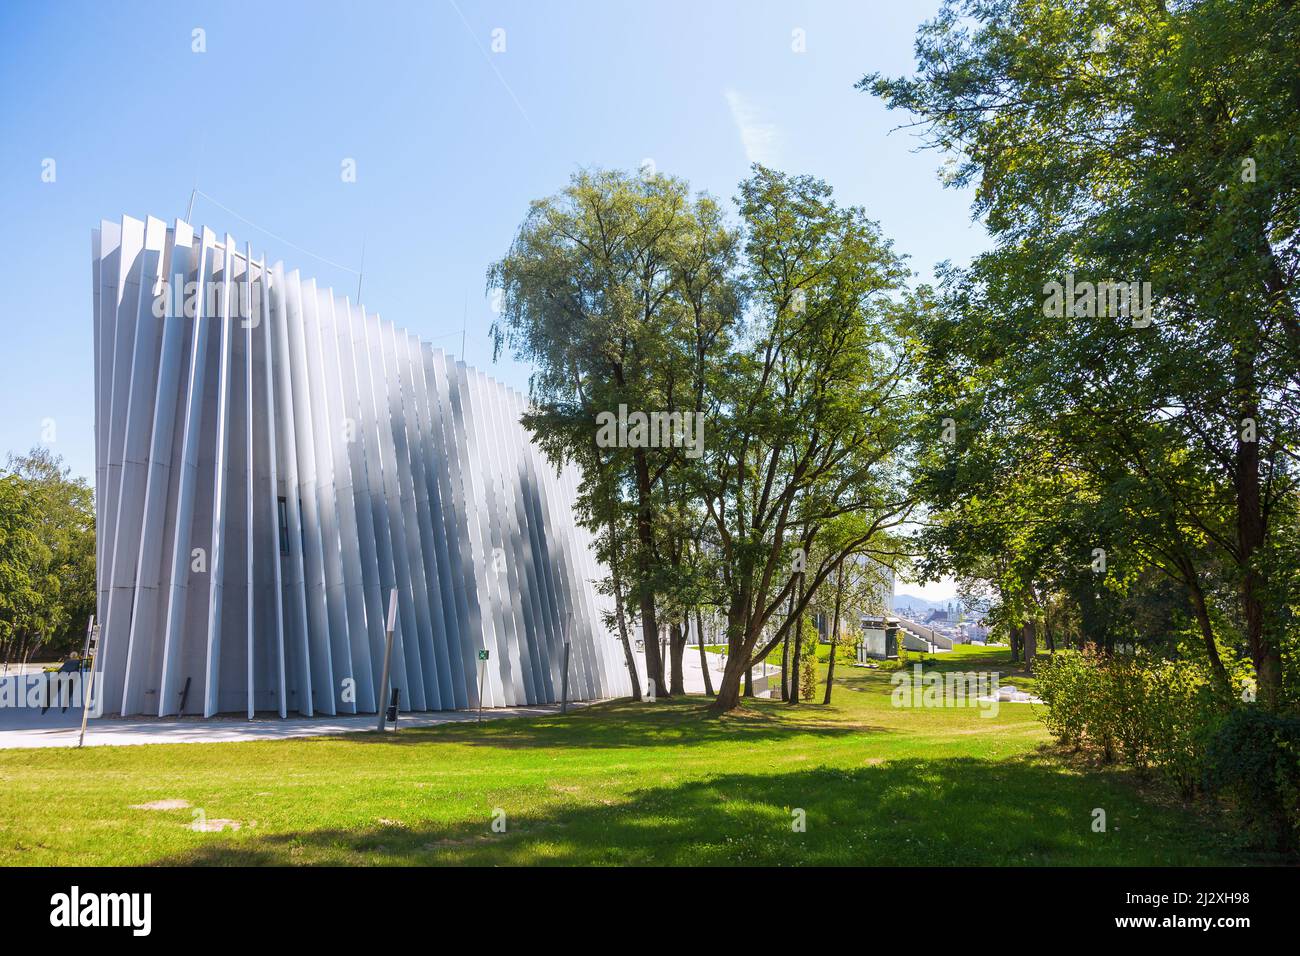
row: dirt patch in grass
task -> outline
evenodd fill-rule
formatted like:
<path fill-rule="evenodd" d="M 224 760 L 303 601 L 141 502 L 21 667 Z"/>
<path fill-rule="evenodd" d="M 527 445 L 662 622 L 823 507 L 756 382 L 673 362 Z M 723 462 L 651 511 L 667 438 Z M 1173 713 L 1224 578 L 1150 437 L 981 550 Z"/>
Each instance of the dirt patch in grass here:
<path fill-rule="evenodd" d="M 156 811 L 164 811 L 189 808 L 191 805 L 187 800 L 176 798 L 174 799 L 164 799 L 140 804 L 130 805 L 131 809 L 149 810 Z"/>

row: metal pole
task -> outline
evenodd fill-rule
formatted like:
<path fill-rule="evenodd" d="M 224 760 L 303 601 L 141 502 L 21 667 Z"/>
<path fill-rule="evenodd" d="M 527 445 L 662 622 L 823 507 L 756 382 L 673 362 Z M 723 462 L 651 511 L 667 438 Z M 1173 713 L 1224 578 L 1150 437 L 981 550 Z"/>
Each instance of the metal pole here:
<path fill-rule="evenodd" d="M 78 744 L 78 748 L 83 746 L 87 725 L 91 695 L 93 691 L 94 679 L 94 657 L 97 656 L 98 646 L 99 626 L 92 623 L 89 628 L 91 632 L 87 642 L 87 650 L 91 658 L 91 664 L 85 690 L 83 694 L 83 713 Z"/>
<path fill-rule="evenodd" d="M 563 654 L 562 693 L 562 714 L 567 714 L 567 703 L 568 681 L 569 671 L 570 641 L 566 641 L 564 645 Z"/>
<path fill-rule="evenodd" d="M 382 733 L 385 729 L 385 723 L 387 703 L 389 692 L 390 667 L 394 633 L 397 614 L 398 591 L 394 588 L 390 590 L 390 596 L 386 626 L 386 643 L 381 682 L 379 690 L 377 730 Z"/>
<path fill-rule="evenodd" d="M 89 617 L 81 659 L 84 668 L 84 662 L 88 656 L 95 619 L 93 614 Z"/>
<path fill-rule="evenodd" d="M 480 652 L 478 660 L 479 677 L 478 684 L 478 711 L 477 722 L 481 723 L 483 703 L 483 682 L 485 663 L 486 663 Z"/>

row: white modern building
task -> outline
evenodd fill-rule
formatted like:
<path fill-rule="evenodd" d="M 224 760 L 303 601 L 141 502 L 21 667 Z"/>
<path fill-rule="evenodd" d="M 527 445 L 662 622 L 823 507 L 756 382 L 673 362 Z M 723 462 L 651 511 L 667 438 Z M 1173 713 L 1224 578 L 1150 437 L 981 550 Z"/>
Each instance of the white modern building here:
<path fill-rule="evenodd" d="M 573 700 L 622 695 L 630 689 L 620 647 L 602 624 L 603 601 L 591 583 L 602 575 L 588 534 L 573 519 L 576 474 L 550 465 L 518 422 L 527 399 L 347 299 L 206 229 L 151 218 L 103 222 L 93 233 L 98 618 L 104 714 L 340 714 L 377 711 L 390 590 L 399 594 L 390 685 L 401 690 L 402 709 L 435 710 L 478 706 L 481 652 L 484 706 L 524 705 L 560 699 L 564 644 L 570 643 L 568 689 Z"/>

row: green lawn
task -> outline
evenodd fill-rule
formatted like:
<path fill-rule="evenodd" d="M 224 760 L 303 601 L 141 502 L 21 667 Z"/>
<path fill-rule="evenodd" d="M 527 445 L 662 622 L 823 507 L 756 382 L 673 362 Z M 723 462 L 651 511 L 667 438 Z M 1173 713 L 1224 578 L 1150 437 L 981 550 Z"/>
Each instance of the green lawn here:
<path fill-rule="evenodd" d="M 897 709 L 890 705 L 889 673 L 838 665 L 834 705 L 755 702 L 748 712 L 719 719 L 703 716 L 703 699 L 597 705 L 568 715 L 411 729 L 383 738 L 371 733 L 275 742 L 0 752 L 0 864 L 616 864 L 1206 864 L 1247 862 L 1216 824 L 1177 805 L 1161 786 L 1124 772 L 1092 769 L 1042 746 L 1049 740 L 1029 705 L 1004 705 L 993 719 L 974 709 Z M 941 669 L 1006 667 L 1007 650 L 968 648 L 937 665 Z M 208 819 L 238 821 L 239 831 L 197 832 L 190 826 L 197 807 Z M 145 811 L 131 806 L 162 800 L 187 800 L 189 808 Z M 1092 810 L 1107 812 L 1108 833 L 1092 833 Z M 506 833 L 490 829 L 495 807 L 506 811 Z M 806 812 L 806 833 L 792 832 L 795 808 Z"/>

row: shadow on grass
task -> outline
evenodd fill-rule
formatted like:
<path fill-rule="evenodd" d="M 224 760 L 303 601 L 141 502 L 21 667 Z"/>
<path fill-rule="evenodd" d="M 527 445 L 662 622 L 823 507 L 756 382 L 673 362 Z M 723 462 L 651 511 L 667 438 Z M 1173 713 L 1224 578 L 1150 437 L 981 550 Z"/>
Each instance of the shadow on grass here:
<path fill-rule="evenodd" d="M 377 821 L 358 826 L 267 834 L 244 833 L 201 838 L 203 846 L 155 861 L 164 865 L 409 864 L 473 865 L 600 864 L 671 865 L 1175 865 L 1247 862 L 1230 850 L 1225 836 L 1183 811 L 1150 804 L 1115 774 L 1072 774 L 1040 756 L 997 762 L 966 758 L 921 761 L 909 759 L 864 767 L 775 773 L 731 773 L 631 791 L 619 799 L 602 801 L 573 788 L 529 805 L 505 806 L 507 833 L 491 832 L 493 807 L 485 803 L 480 820 L 444 826 L 419 819 Z M 1093 832 L 1093 809 L 1107 810 L 1107 832 Z M 806 814 L 806 832 L 794 831 L 799 810 Z"/>
<path fill-rule="evenodd" d="M 886 728 L 834 719 L 831 711 L 818 705 L 802 705 L 797 709 L 766 701 L 745 707 L 741 712 L 717 716 L 708 712 L 709 698 L 694 696 L 661 700 L 655 703 L 609 702 L 576 709 L 565 715 L 495 719 L 481 723 L 463 722 L 403 729 L 381 735 L 376 732 L 342 734 L 348 742 L 404 746 L 437 743 L 508 749 L 572 747 L 602 749 L 704 744 L 720 742 L 764 743 L 810 734 L 823 738 L 889 732 Z M 341 739 L 337 735 L 320 740 Z"/>

